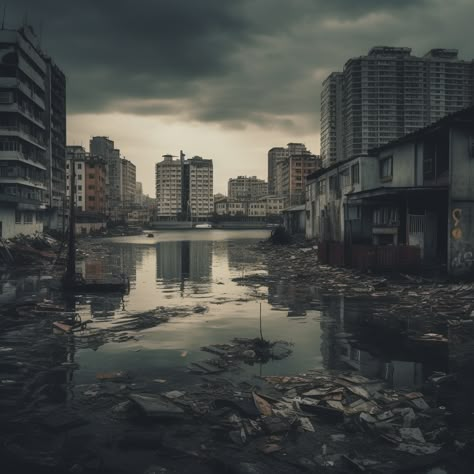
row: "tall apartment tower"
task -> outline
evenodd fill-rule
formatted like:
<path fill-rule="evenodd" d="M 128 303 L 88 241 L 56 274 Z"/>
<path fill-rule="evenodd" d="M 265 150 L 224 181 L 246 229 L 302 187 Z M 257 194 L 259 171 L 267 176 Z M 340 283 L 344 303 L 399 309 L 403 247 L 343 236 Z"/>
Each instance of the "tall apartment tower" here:
<path fill-rule="evenodd" d="M 136 166 L 130 161 L 124 158 L 120 160 L 121 166 L 121 171 L 122 175 L 121 179 L 122 183 L 121 196 L 122 206 L 126 208 L 131 208 L 135 203 L 136 193 L 137 189 L 136 176 Z"/>
<path fill-rule="evenodd" d="M 292 154 L 281 164 L 281 173 L 282 177 L 280 186 L 282 191 L 278 195 L 284 198 L 284 203 L 286 207 L 295 205 L 304 204 L 305 200 L 305 188 L 306 182 L 304 178 L 321 167 L 321 161 L 319 156 L 308 153 Z"/>
<path fill-rule="evenodd" d="M 433 49 L 422 57 L 412 56 L 410 48 L 378 46 L 371 49 L 368 55 L 350 59 L 346 62 L 342 76 L 342 91 L 336 87 L 335 95 L 330 92 L 322 96 L 321 109 L 321 149 L 327 158 L 327 150 L 330 143 L 336 141 L 336 150 L 342 133 L 343 152 L 342 156 L 336 155 L 336 160 L 345 159 L 365 153 L 370 149 L 384 144 L 432 123 L 444 116 L 473 104 L 474 74 L 473 61 L 465 61 L 458 58 L 458 51 L 450 49 Z M 338 99 L 338 94 L 342 96 L 343 124 L 342 131 L 330 128 L 334 119 L 334 115 L 327 113 L 327 96 Z M 326 81 L 322 91 L 330 89 L 331 74 Z M 327 131 L 334 130 L 333 137 Z"/>
<path fill-rule="evenodd" d="M 47 64 L 47 86 L 46 90 L 47 130 L 47 141 L 48 145 L 47 152 L 48 171 L 47 202 L 48 208 L 46 225 L 51 228 L 58 229 L 62 226 L 63 218 L 63 212 L 65 212 L 66 172 L 66 78 L 64 74 L 54 62 L 50 58 L 46 58 Z"/>
<path fill-rule="evenodd" d="M 1 29 L 0 34 L 0 232 L 0 237 L 7 238 L 20 234 L 30 234 L 43 231 L 44 226 L 59 228 L 62 220 L 57 216 L 62 213 L 65 190 L 65 76 L 40 49 L 38 40 L 30 27 L 25 26 L 17 30 Z"/>
<path fill-rule="evenodd" d="M 268 194 L 268 186 L 267 182 L 254 176 L 239 176 L 236 178 L 230 178 L 228 181 L 228 199 L 245 200 L 255 200 Z"/>
<path fill-rule="evenodd" d="M 174 160 L 171 154 L 163 155 L 163 161 L 156 164 L 155 169 L 156 198 L 157 200 L 157 216 L 161 219 L 178 219 L 182 212 L 182 200 L 181 189 L 182 177 L 181 164 L 180 160 Z"/>
<path fill-rule="evenodd" d="M 116 209 L 121 208 L 122 202 L 122 168 L 120 155 L 120 151 L 114 147 L 114 142 L 107 137 L 103 136 L 96 136 L 91 138 L 89 149 L 91 154 L 100 156 L 106 161 L 106 202 L 107 212 L 109 215 L 113 214 Z"/>
<path fill-rule="evenodd" d="M 214 206 L 213 195 L 213 162 L 209 159 L 204 159 L 198 156 L 185 160 L 182 154 L 180 160 L 174 160 L 172 155 L 163 155 L 163 161 L 156 164 L 155 170 L 156 182 L 157 218 L 165 220 L 205 220 L 213 213 Z"/>
<path fill-rule="evenodd" d="M 205 159 L 195 155 L 192 159 L 186 160 L 184 164 L 189 170 L 189 186 L 185 186 L 184 191 L 189 188 L 189 196 L 184 195 L 189 203 L 189 212 L 192 219 L 201 220 L 206 219 L 211 216 L 214 210 L 213 185 L 213 163 L 211 159 Z"/>
<path fill-rule="evenodd" d="M 323 166 L 326 167 L 335 162 L 342 159 L 343 155 L 343 106 L 342 99 L 343 73 L 335 72 L 329 75 L 322 85 L 321 100 L 321 127 L 320 154 Z"/>
<path fill-rule="evenodd" d="M 66 166 L 67 174 L 67 181 L 66 192 L 69 199 L 71 192 L 72 165 L 74 165 L 75 186 L 74 193 L 74 200 L 77 210 L 81 212 L 88 212 L 103 215 L 106 211 L 106 166 L 105 159 L 99 156 L 88 154 L 82 146 L 67 146 L 67 162 Z"/>
<path fill-rule="evenodd" d="M 284 147 L 273 147 L 268 152 L 268 193 L 271 195 L 275 194 L 276 190 L 277 170 L 278 164 L 285 160 L 288 156 L 288 149 Z"/>

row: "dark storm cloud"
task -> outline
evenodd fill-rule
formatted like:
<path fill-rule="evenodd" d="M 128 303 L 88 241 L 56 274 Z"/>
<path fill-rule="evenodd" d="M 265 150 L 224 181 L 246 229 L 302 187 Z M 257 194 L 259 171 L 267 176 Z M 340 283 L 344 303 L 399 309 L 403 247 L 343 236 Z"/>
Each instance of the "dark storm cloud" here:
<path fill-rule="evenodd" d="M 445 3 L 440 0 L 202 0 L 86 0 L 79 1 L 54 0 L 17 0 L 9 2 L 6 25 L 14 27 L 27 12 L 29 22 L 42 31 L 43 45 L 68 75 L 68 108 L 70 113 L 118 111 L 144 115 L 177 115 L 190 120 L 217 122 L 238 128 L 247 122 L 285 128 L 297 126 L 303 116 L 311 128 L 316 126 L 318 119 L 320 84 L 331 70 L 340 70 L 348 57 L 366 53 L 370 45 L 381 44 L 432 47 L 462 47 L 463 34 L 468 37 L 468 26 L 461 22 L 473 9 L 467 0 L 449 2 L 450 11 L 459 10 L 459 34 L 447 34 L 441 45 L 437 42 L 445 21 L 438 13 Z"/>

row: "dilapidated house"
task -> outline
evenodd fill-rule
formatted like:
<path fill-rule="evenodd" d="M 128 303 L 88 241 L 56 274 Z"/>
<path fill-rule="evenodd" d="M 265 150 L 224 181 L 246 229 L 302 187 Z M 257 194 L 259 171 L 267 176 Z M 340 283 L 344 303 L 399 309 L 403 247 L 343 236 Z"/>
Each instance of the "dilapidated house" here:
<path fill-rule="evenodd" d="M 448 116 L 433 124 L 369 152 L 369 156 L 356 158 L 313 173 L 307 179 L 307 237 L 318 239 L 322 244 L 323 254 L 326 242 L 338 249 L 336 262 L 359 267 L 377 267 L 396 268 L 421 264 L 445 267 L 450 275 L 460 277 L 474 275 L 474 106 Z M 352 171 L 357 164 L 359 176 Z"/>

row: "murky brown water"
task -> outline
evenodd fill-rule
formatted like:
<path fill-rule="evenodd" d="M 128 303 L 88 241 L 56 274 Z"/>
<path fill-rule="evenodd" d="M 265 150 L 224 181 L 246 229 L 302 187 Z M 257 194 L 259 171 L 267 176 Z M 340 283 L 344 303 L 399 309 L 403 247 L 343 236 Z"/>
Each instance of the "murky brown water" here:
<path fill-rule="evenodd" d="M 387 380 L 397 387 L 418 387 L 433 370 L 446 370 L 447 354 L 443 350 L 427 351 L 408 350 L 393 334 L 372 333 L 360 325 L 360 319 L 376 309 L 373 300 L 347 299 L 341 296 L 322 296 L 317 287 L 305 284 L 296 286 L 285 279 L 285 269 L 275 268 L 249 247 L 268 236 L 267 231 L 231 231 L 203 230 L 178 232 L 158 232 L 153 239 L 143 236 L 106 239 L 106 246 L 113 251 L 111 256 L 92 256 L 82 263 L 82 270 L 89 275 L 108 273 L 127 273 L 131 280 L 131 291 L 123 299 L 119 296 L 78 297 L 76 307 L 84 320 L 91 319 L 90 329 L 104 329 L 133 314 L 163 306 L 167 308 L 205 306 L 209 309 L 203 314 L 172 318 L 169 322 L 137 332 L 137 340 L 118 343 L 110 342 L 91 349 L 78 349 L 75 358 L 81 368 L 74 374 L 78 382 L 91 381 L 98 371 L 127 370 L 136 374 L 169 377 L 184 373 L 189 363 L 205 357 L 200 348 L 205 345 L 230 342 L 234 337 L 257 337 L 259 333 L 259 314 L 261 306 L 264 337 L 271 340 L 285 340 L 293 343 L 293 354 L 287 359 L 245 367 L 249 374 L 297 374 L 313 368 L 333 368 L 350 367 L 369 377 L 379 377 Z M 245 287 L 234 282 L 233 278 L 256 273 L 269 274 L 276 279 L 270 286 Z M 386 304 L 378 299 L 377 305 Z"/>

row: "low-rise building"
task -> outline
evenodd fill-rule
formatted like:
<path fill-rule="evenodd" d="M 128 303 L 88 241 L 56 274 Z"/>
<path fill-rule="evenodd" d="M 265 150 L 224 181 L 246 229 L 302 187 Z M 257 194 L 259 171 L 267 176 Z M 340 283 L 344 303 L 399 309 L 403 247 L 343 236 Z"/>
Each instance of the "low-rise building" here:
<path fill-rule="evenodd" d="M 265 196 L 253 201 L 240 201 L 227 198 L 221 199 L 215 203 L 215 213 L 219 216 L 235 216 L 248 217 L 254 219 L 264 219 L 268 217 L 281 215 L 284 208 L 284 200 L 282 197 L 274 196 Z"/>
<path fill-rule="evenodd" d="M 456 277 L 473 277 L 474 271 L 474 106 L 445 117 L 431 125 L 370 151 L 368 157 L 356 158 L 329 168 L 308 180 L 309 196 L 306 209 L 310 211 L 310 222 L 316 231 L 310 235 L 319 239 L 321 243 L 339 240 L 344 248 L 339 247 L 338 262 L 362 268 L 378 268 L 393 269 L 401 266 L 425 264 L 446 266 L 449 275 Z M 341 172 L 350 165 L 350 172 L 359 164 L 359 187 L 348 190 L 341 186 Z M 335 181 L 335 192 L 341 195 L 343 213 L 331 212 L 328 204 L 333 203 L 333 209 L 341 208 L 337 201 L 329 198 L 329 179 L 338 168 L 339 183 Z M 339 229 L 339 235 L 332 233 L 332 229 Z"/>
<path fill-rule="evenodd" d="M 236 178 L 230 178 L 228 182 L 228 195 L 229 199 L 244 200 L 252 201 L 268 194 L 268 186 L 267 182 L 254 176 L 239 176 Z"/>

